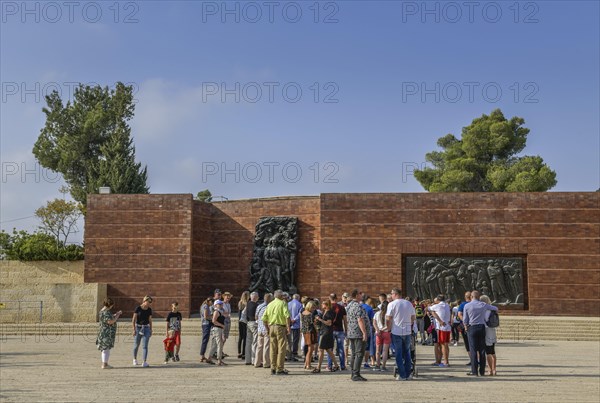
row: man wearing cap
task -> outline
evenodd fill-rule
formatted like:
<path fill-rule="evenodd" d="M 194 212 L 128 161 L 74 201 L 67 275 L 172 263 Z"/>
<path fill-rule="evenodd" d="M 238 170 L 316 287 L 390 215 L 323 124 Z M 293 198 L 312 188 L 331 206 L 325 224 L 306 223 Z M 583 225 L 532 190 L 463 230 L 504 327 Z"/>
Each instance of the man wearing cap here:
<path fill-rule="evenodd" d="M 270 338 L 270 349 L 271 371 L 271 375 L 287 375 L 288 371 L 284 368 L 287 340 L 287 336 L 290 332 L 291 321 L 287 303 L 284 299 L 282 290 L 276 290 L 274 293 L 274 300 L 268 304 L 262 319 Z"/>
<path fill-rule="evenodd" d="M 348 302 L 349 302 L 350 298 L 350 294 L 348 292 L 344 292 L 342 295 L 342 298 L 340 302 L 337 303 L 341 305 L 345 307 L 346 307 Z"/>
<path fill-rule="evenodd" d="M 220 300 L 222 301 L 222 294 L 221 290 L 217 288 L 216 290 L 215 288 L 213 295 L 213 301 Z M 209 310 L 210 315 L 212 316 L 214 311 L 214 302 L 213 304 Z"/>
<path fill-rule="evenodd" d="M 225 318 L 223 314 L 223 301 L 216 299 L 213 306 L 214 308 L 212 317 L 211 344 L 209 356 L 210 357 L 206 362 L 212 365 L 212 357 L 216 355 L 218 365 L 226 365 L 222 360 L 223 356 L 223 348 L 224 340 L 223 333 L 225 326 Z"/>

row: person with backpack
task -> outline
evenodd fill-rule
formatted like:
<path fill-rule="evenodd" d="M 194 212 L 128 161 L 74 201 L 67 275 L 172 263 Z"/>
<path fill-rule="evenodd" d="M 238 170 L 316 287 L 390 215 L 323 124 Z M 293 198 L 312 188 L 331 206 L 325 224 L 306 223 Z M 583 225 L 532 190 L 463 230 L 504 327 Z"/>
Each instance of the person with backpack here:
<path fill-rule="evenodd" d="M 471 371 L 466 375 L 477 376 L 483 376 L 485 373 L 486 359 L 486 340 L 485 321 L 486 311 L 498 311 L 498 308 L 480 300 L 480 292 L 476 290 L 471 292 L 471 301 L 465 305 L 463 315 L 463 322 L 467 331 L 470 347 Z"/>
<path fill-rule="evenodd" d="M 491 311 L 487 310 L 485 314 L 486 325 L 485 332 L 486 356 L 489 369 L 489 376 L 496 376 L 496 361 L 495 344 L 497 340 L 496 330 L 499 325 L 499 317 L 496 311 Z M 481 295 L 480 300 L 485 303 L 491 304 L 490 298 L 486 295 Z"/>
<path fill-rule="evenodd" d="M 416 314 L 416 321 L 418 330 L 420 337 L 420 341 L 423 346 L 426 342 L 425 327 L 425 306 L 421 302 L 417 296 L 414 302 L 414 306 Z"/>

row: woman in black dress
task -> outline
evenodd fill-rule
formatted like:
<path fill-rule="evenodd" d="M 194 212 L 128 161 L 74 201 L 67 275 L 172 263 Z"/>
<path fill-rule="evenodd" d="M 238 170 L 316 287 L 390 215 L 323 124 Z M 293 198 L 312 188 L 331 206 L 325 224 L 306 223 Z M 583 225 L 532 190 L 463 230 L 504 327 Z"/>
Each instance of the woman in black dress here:
<path fill-rule="evenodd" d="M 301 322 L 301 332 L 304 339 L 304 343 L 307 348 L 307 352 L 305 354 L 305 362 L 304 369 L 307 370 L 313 371 L 315 370 L 311 365 L 313 352 L 317 346 L 317 334 L 315 326 L 315 319 L 316 304 L 311 300 L 306 303 L 304 311 L 300 314 Z"/>
<path fill-rule="evenodd" d="M 336 360 L 335 354 L 333 353 L 334 341 L 332 322 L 335 316 L 335 314 L 332 308 L 330 300 L 326 299 L 321 304 L 323 315 L 322 317 L 318 316 L 315 319 L 321 323 L 320 333 L 319 352 L 318 367 L 312 371 L 319 374 L 325 352 L 326 350 L 333 363 L 330 371 L 335 372 L 339 370 L 340 368 Z"/>

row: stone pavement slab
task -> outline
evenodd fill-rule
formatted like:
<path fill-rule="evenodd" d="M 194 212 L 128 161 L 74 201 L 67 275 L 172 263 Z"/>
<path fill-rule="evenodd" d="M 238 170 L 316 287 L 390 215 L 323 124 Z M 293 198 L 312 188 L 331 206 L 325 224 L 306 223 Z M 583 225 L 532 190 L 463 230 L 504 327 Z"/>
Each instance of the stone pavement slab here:
<path fill-rule="evenodd" d="M 468 359 L 463 346 L 451 347 L 450 368 L 435 368 L 430 365 L 433 361 L 433 347 L 418 345 L 417 354 L 419 378 L 406 382 L 394 381 L 391 372 L 384 373 L 362 370 L 368 382 L 351 382 L 349 371 L 332 373 L 311 374 L 304 371 L 301 362 L 288 364 L 289 376 L 271 376 L 269 369 L 257 369 L 236 358 L 237 339 L 230 339 L 225 346 L 227 366 L 219 368 L 199 363 L 199 336 L 183 336 L 180 362 L 163 365 L 162 334 L 155 334 L 150 340 L 149 368 L 131 366 L 132 337 L 120 335 L 111 354 L 110 364 L 116 368 L 109 370 L 100 370 L 100 354 L 96 349 L 94 337 L 81 335 L 3 336 L 0 340 L 0 402 L 149 402 L 212 401 L 223 400 L 231 402 L 295 402 L 404 401 L 466 401 L 515 402 L 519 401 L 546 402 L 600 402 L 600 344 L 596 342 L 540 341 L 501 341 L 496 347 L 498 358 L 498 376 L 475 378 L 466 376 Z"/>

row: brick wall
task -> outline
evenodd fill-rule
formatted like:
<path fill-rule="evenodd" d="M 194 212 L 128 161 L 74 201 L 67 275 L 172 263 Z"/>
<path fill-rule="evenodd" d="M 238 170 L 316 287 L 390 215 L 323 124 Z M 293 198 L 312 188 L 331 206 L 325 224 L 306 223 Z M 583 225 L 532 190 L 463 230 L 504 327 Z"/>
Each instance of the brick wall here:
<path fill-rule="evenodd" d="M 322 297 L 331 292 L 341 293 L 357 286 L 372 294 L 389 291 L 393 286 L 403 286 L 403 259 L 410 254 L 522 256 L 525 260 L 526 314 L 543 315 L 600 314 L 600 193 L 549 193 L 355 194 L 323 194 L 319 197 L 290 197 L 233 201 L 209 204 L 192 201 L 192 195 L 91 195 L 86 220 L 86 281 L 109 283 L 108 294 L 116 299 L 122 309 L 132 310 L 147 292 L 157 297 L 153 308 L 160 314 L 166 314 L 171 299 L 178 299 L 184 314 L 196 312 L 202 300 L 218 287 L 239 296 L 248 285 L 255 225 L 261 216 L 297 216 L 299 220 L 299 239 L 297 281 L 301 293 Z"/>
<path fill-rule="evenodd" d="M 176 195 L 90 195 L 88 199 L 85 230 L 85 269 L 84 278 L 86 282 L 108 283 L 107 293 L 115 302 L 115 308 L 123 310 L 124 315 L 130 316 L 135 308 L 141 303 L 144 295 L 152 295 L 154 300 L 152 308 L 156 317 L 166 316 L 170 309 L 171 302 L 177 300 L 184 315 L 189 316 L 191 278 L 192 194 Z"/>
<path fill-rule="evenodd" d="M 319 197 L 293 197 L 286 198 L 259 199 L 217 203 L 211 204 L 215 209 L 212 218 L 212 230 L 213 252 L 210 262 L 210 272 L 214 274 L 210 288 L 217 287 L 231 292 L 237 297 L 249 286 L 249 271 L 253 248 L 253 238 L 256 224 L 261 217 L 268 216 L 298 216 L 297 280 L 301 292 L 310 295 L 320 295 L 319 250 L 320 232 Z"/>
<path fill-rule="evenodd" d="M 191 272 L 191 312 L 197 313 L 202 302 L 208 295 L 211 295 L 210 285 L 214 276 L 211 270 L 211 257 L 213 249 L 212 236 L 212 215 L 214 210 L 210 204 L 193 201 L 193 208 L 192 245 Z"/>
<path fill-rule="evenodd" d="M 525 314 L 545 315 L 570 314 L 583 315 L 600 313 L 600 224 L 599 193 L 472 193 L 442 194 L 421 193 L 417 194 L 321 194 L 321 274 L 323 290 L 348 290 L 355 285 L 372 294 L 389 291 L 394 286 L 403 286 L 403 256 L 419 254 L 523 256 L 526 260 L 525 281 L 527 302 Z"/>

